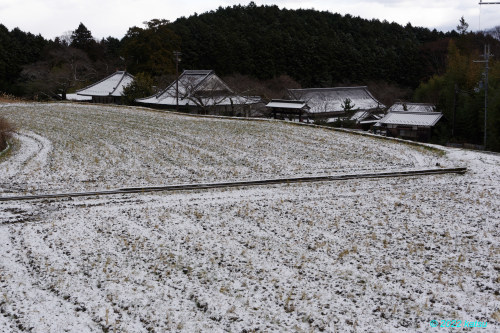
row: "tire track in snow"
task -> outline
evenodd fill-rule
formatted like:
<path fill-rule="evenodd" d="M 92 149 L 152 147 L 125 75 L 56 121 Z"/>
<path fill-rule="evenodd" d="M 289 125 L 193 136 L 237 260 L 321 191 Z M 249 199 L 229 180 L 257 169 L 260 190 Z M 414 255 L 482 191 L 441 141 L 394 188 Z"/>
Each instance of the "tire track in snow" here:
<path fill-rule="evenodd" d="M 21 143 L 18 149 L 19 153 L 0 164 L 0 169 L 3 169 L 2 178 L 11 178 L 16 175 L 27 169 L 42 168 L 46 165 L 49 153 L 52 149 L 52 145 L 49 140 L 32 132 L 18 132 L 14 137 Z"/>
<path fill-rule="evenodd" d="M 15 134 L 14 138 L 20 143 L 19 147 L 14 147 L 13 156 L 8 158 L 0 164 L 0 191 L 11 188 L 13 181 L 16 183 L 20 181 L 17 176 L 30 173 L 42 171 L 46 165 L 48 160 L 48 155 L 52 149 L 52 145 L 49 140 L 35 133 L 28 131 L 23 131 Z"/>

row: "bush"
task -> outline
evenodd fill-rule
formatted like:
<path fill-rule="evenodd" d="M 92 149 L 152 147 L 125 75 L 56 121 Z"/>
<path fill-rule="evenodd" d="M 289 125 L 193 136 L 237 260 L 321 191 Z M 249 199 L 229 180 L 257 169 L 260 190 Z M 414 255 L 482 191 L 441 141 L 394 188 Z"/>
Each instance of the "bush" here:
<path fill-rule="evenodd" d="M 7 143 L 8 139 L 10 139 L 15 129 L 13 125 L 4 118 L 0 117 L 0 151 L 2 151 L 7 147 Z"/>

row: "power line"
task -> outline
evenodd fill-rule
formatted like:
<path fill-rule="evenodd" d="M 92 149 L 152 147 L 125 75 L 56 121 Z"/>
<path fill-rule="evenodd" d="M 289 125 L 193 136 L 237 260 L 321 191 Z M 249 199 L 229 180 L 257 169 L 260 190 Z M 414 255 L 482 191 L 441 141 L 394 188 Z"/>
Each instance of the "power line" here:
<path fill-rule="evenodd" d="M 496 5 L 500 4 L 500 2 L 490 2 L 492 1 L 485 2 L 487 1 L 483 2 L 482 0 L 480 0 L 479 4 L 480 6 L 483 5 Z M 481 31 L 481 13 L 482 15 L 481 8 L 483 7 L 480 7 L 479 20 L 479 31 Z"/>

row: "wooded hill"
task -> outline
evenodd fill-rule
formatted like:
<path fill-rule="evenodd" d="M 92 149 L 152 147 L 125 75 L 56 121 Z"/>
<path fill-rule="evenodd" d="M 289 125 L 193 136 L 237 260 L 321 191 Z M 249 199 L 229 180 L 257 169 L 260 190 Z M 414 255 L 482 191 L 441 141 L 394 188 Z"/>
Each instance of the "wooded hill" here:
<path fill-rule="evenodd" d="M 417 87 L 420 82 L 444 71 L 449 37 L 459 36 L 456 32 L 445 33 L 409 25 L 403 26 L 398 24 L 311 10 L 294 10 L 280 9 L 276 6 L 256 6 L 253 2 L 246 6 L 221 7 L 214 11 L 179 19 L 172 23 L 164 20 L 152 20 L 143 27 L 132 27 L 121 40 L 111 37 L 98 41 L 94 40 L 90 31 L 82 24 L 70 35 L 49 42 L 41 37 L 15 29 L 10 32 L 0 24 L 0 90 L 15 94 L 29 93 L 32 89 L 25 84 L 33 78 L 33 68 L 29 68 L 24 75 L 20 75 L 27 65 L 43 61 L 45 66 L 55 66 L 61 70 L 65 63 L 76 60 L 83 67 L 93 67 L 87 72 L 81 68 L 72 68 L 81 74 L 75 86 L 84 85 L 83 81 L 91 81 L 111 73 L 118 67 L 125 67 L 133 74 L 144 72 L 156 77 L 175 73 L 172 51 L 176 49 L 183 51 L 181 69 L 213 69 L 221 76 L 238 73 L 260 79 L 269 79 L 287 74 L 304 87 L 323 87 L 341 84 L 361 84 L 370 81 L 384 81 L 412 88 Z M 85 54 L 66 54 L 66 47 L 81 50 Z M 60 60 L 54 63 L 54 56 Z"/>
<path fill-rule="evenodd" d="M 415 88 L 422 79 L 428 78 L 437 71 L 442 63 L 432 63 L 432 58 L 444 56 L 446 44 L 441 49 L 437 45 L 430 47 L 428 43 L 437 41 L 451 35 L 409 25 L 405 27 L 398 24 L 311 10 L 294 10 L 280 9 L 276 6 L 257 6 L 252 3 L 247 6 L 236 6 L 223 8 L 207 13 L 179 19 L 172 24 L 172 29 L 181 37 L 184 66 L 204 68 L 212 68 L 222 75 L 238 73 L 254 76 L 261 79 L 267 79 L 287 73 L 304 87 L 320 87 L 333 86 L 340 83 L 357 83 L 372 80 L 388 81 Z"/>

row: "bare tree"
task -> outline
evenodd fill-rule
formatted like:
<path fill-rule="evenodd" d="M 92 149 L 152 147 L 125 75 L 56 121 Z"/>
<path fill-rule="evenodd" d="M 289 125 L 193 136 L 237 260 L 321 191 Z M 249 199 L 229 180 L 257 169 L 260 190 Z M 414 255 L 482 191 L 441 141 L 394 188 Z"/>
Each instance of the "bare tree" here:
<path fill-rule="evenodd" d="M 190 101 L 196 105 L 204 114 L 208 114 L 209 108 L 214 108 L 224 102 L 234 94 L 232 90 L 218 78 L 212 75 L 201 82 L 198 82 L 195 77 L 186 77 L 183 81 L 179 82 L 179 86 L 183 86 L 178 89 L 183 91 L 182 98 Z"/>
<path fill-rule="evenodd" d="M 44 60 L 25 66 L 21 74 L 27 88 L 35 99 L 38 95 L 42 95 L 48 98 L 52 98 L 60 92 L 64 100 L 68 90 L 88 81 L 95 78 L 97 74 L 85 52 L 71 47 L 61 47 L 51 51 Z"/>
<path fill-rule="evenodd" d="M 231 88 L 215 75 L 209 75 L 208 77 L 192 76 L 180 76 L 178 83 L 178 94 L 175 82 L 164 92 L 175 101 L 178 98 L 180 106 L 187 105 L 195 106 L 200 114 L 219 113 L 227 113 L 234 116 L 238 111 L 237 109 L 247 105 L 255 103 L 255 99 L 243 96 L 236 93 Z"/>
<path fill-rule="evenodd" d="M 300 84 L 295 81 L 294 79 L 287 75 L 283 75 L 267 80 L 260 80 L 246 75 L 234 74 L 233 75 L 224 77 L 224 81 L 235 91 L 244 96 L 259 96 L 265 100 L 268 101 L 272 99 L 282 99 L 288 97 L 288 89 L 297 89 L 301 88 Z"/>
<path fill-rule="evenodd" d="M 374 82 L 376 81 L 372 81 L 367 84 L 369 90 L 376 98 L 380 102 L 388 107 L 392 106 L 396 101 L 403 100 L 408 100 L 412 98 L 412 93 L 411 89 L 403 87 L 393 84 L 382 81 Z"/>
<path fill-rule="evenodd" d="M 498 40 L 500 40 L 500 26 L 496 26 L 496 27 L 492 29 L 492 36 Z"/>
<path fill-rule="evenodd" d="M 71 37 L 73 32 L 71 31 L 65 31 L 61 36 L 57 37 L 57 38 L 61 44 L 65 46 L 69 46 L 71 43 Z"/>

